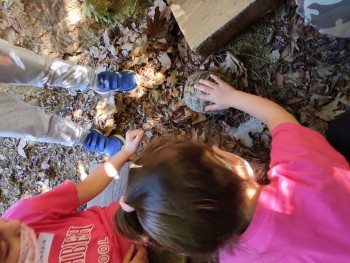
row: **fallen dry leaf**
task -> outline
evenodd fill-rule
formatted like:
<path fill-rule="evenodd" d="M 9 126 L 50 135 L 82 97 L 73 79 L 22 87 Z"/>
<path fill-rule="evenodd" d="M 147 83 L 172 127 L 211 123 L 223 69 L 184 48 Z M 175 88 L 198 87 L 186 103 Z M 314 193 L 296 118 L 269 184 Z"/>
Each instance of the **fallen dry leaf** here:
<path fill-rule="evenodd" d="M 295 84 L 293 85 L 300 83 L 300 73 L 298 72 L 289 72 L 285 74 L 283 74 L 284 79 L 284 83 L 289 84 Z"/>
<path fill-rule="evenodd" d="M 117 51 L 116 51 L 114 46 L 112 45 L 109 37 L 110 31 L 108 28 L 106 28 L 103 34 L 103 37 L 105 45 L 110 52 L 111 52 L 112 56 L 116 56 L 117 55 Z"/>
<path fill-rule="evenodd" d="M 273 50 L 269 56 L 270 59 L 274 62 L 275 62 L 280 59 L 281 55 L 279 51 L 280 50 Z"/>
<path fill-rule="evenodd" d="M 260 133 L 264 130 L 265 126 L 264 124 L 259 121 L 255 118 L 251 117 L 249 120 L 241 124 L 240 124 L 238 128 L 230 127 L 228 125 L 228 129 L 226 126 L 226 130 L 231 137 L 236 139 L 240 141 L 242 144 L 249 148 L 251 148 L 253 144 L 253 141 L 249 134 L 250 133 Z"/>
<path fill-rule="evenodd" d="M 320 62 L 318 62 L 317 65 L 316 71 L 319 76 L 319 77 L 324 78 L 324 77 L 332 74 L 332 68 L 333 70 L 334 66 L 327 66 L 324 64 Z"/>
<path fill-rule="evenodd" d="M 344 110 L 339 110 L 339 101 L 336 99 L 334 100 L 325 106 L 324 107 L 323 106 L 321 111 L 315 113 L 315 115 L 322 119 L 326 121 L 332 121 L 339 115 L 346 111 Z"/>
<path fill-rule="evenodd" d="M 114 119 L 110 118 L 112 119 L 108 119 L 105 123 L 103 129 L 104 127 L 104 134 L 107 136 L 109 136 L 114 129 L 116 128 L 116 123 L 115 125 Z"/>
<path fill-rule="evenodd" d="M 24 150 L 24 149 L 27 145 L 27 141 L 23 139 L 22 138 L 19 142 L 17 149 L 17 153 L 24 158 L 27 158 L 27 156 Z"/>
<path fill-rule="evenodd" d="M 280 88 L 283 86 L 284 82 L 284 76 L 282 74 L 278 73 L 277 72 L 275 77 L 276 81 L 276 86 Z"/>
<path fill-rule="evenodd" d="M 145 32 L 147 35 L 152 37 L 161 36 L 165 34 L 167 28 L 166 25 L 165 21 L 166 17 L 165 18 L 166 13 L 164 12 L 161 13 L 158 5 L 155 9 L 153 19 L 149 16 L 149 14 L 146 15 L 147 23 L 147 27 L 145 31 Z"/>
<path fill-rule="evenodd" d="M 158 55 L 158 61 L 162 64 L 160 65 L 168 70 L 169 68 L 170 70 L 171 65 L 171 61 L 169 57 L 166 52 L 162 52 L 162 53 Z"/>
<path fill-rule="evenodd" d="M 201 113 L 197 113 L 196 117 L 192 120 L 192 125 L 194 125 L 204 121 L 207 119 L 206 115 Z"/>
<path fill-rule="evenodd" d="M 167 81 L 166 86 L 172 89 L 174 89 L 177 82 L 177 76 L 176 72 L 172 72 L 168 78 L 167 76 Z M 178 97 L 173 95 L 172 95 L 174 97 Z"/>

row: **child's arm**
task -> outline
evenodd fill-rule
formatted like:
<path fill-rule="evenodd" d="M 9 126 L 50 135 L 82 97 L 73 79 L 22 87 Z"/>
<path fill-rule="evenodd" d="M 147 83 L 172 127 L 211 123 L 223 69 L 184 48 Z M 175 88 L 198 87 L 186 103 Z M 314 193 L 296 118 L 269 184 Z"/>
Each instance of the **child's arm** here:
<path fill-rule="evenodd" d="M 207 94 L 198 95 L 199 98 L 212 102 L 213 104 L 206 107 L 206 110 L 216 110 L 225 109 L 231 107 L 241 110 L 251 115 L 266 124 L 271 132 L 278 124 L 285 122 L 289 122 L 298 124 L 298 121 L 289 113 L 279 105 L 271 101 L 255 95 L 246 93 L 235 89 L 215 75 L 211 75 L 211 78 L 215 80 L 216 83 L 206 80 L 201 79 L 198 84 L 194 87 L 206 93 Z"/>
<path fill-rule="evenodd" d="M 129 130 L 126 134 L 126 142 L 122 149 L 115 155 L 111 157 L 108 161 L 100 165 L 84 180 L 77 184 L 77 188 L 79 201 L 80 204 L 83 204 L 89 201 L 103 191 L 120 170 L 124 164 L 137 150 L 144 133 L 144 131 L 140 130 Z"/>

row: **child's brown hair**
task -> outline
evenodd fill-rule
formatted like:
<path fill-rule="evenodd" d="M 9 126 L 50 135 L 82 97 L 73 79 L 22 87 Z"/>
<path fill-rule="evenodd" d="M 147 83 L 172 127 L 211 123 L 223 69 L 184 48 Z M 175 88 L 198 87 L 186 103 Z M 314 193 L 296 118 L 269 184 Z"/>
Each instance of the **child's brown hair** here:
<path fill-rule="evenodd" d="M 120 232 L 132 240 L 145 240 L 149 243 L 183 254 L 193 256 L 209 255 L 215 252 L 228 241 L 243 232 L 246 225 L 244 213 L 245 206 L 244 197 L 244 180 L 230 170 L 216 158 L 210 147 L 197 143 L 160 138 L 154 141 L 144 150 L 135 163 L 141 167 L 131 169 L 129 176 L 129 181 L 125 197 L 125 202 L 136 210 L 128 213 L 119 208 L 116 214 L 115 221 Z"/>

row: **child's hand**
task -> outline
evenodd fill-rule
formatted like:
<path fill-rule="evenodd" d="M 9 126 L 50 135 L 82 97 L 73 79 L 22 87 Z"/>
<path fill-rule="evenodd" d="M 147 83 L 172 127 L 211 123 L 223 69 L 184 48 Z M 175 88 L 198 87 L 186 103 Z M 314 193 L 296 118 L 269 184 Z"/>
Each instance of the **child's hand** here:
<path fill-rule="evenodd" d="M 201 84 L 195 84 L 194 88 L 201 90 L 207 94 L 198 94 L 198 98 L 208 101 L 212 102 L 214 104 L 206 106 L 205 111 L 214 110 L 219 110 L 226 109 L 230 107 L 230 102 L 232 99 L 232 95 L 235 90 L 234 88 L 222 80 L 217 76 L 211 73 L 211 78 L 215 80 L 216 83 L 212 82 L 208 80 L 200 79 L 199 82 Z"/>
<path fill-rule="evenodd" d="M 142 246 L 137 248 L 137 251 L 135 255 L 133 256 L 135 249 L 135 245 L 131 245 L 124 257 L 122 263 L 148 263 L 148 257 L 146 248 Z"/>
<path fill-rule="evenodd" d="M 126 140 L 125 145 L 124 145 L 122 150 L 126 152 L 131 156 L 136 152 L 138 148 L 142 138 L 143 138 L 144 132 L 143 130 L 128 130 L 126 134 Z"/>

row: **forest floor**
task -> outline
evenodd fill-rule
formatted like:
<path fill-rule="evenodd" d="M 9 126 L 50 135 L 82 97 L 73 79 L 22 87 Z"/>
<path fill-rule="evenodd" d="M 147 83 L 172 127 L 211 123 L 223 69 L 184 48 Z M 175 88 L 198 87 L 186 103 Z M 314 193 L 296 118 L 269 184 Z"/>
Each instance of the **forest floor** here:
<path fill-rule="evenodd" d="M 190 50 L 169 9 L 163 2 L 158 0 L 154 5 L 149 7 L 145 15 L 117 26 L 110 26 L 101 33 L 99 45 L 88 48 L 71 59 L 79 64 L 89 66 L 99 71 L 105 69 L 112 70 L 133 69 L 142 77 L 142 84 L 138 90 L 128 94 L 117 94 L 105 98 L 92 91 L 72 92 L 55 88 L 40 88 L 16 87 L 5 85 L 0 86 L 0 90 L 40 107 L 48 112 L 52 112 L 72 120 L 87 128 L 94 127 L 107 134 L 113 133 L 124 134 L 128 129 L 141 128 L 147 131 L 144 146 L 152 137 L 167 135 L 182 137 L 209 144 L 240 155 L 250 161 L 260 181 L 265 182 L 269 163 L 270 135 L 265 126 L 251 119 L 248 115 L 233 109 L 224 115 L 211 115 L 194 113 L 185 105 L 183 98 L 184 86 L 189 75 L 198 70 L 208 70 L 225 74 L 232 78 L 237 67 L 235 58 L 241 59 L 248 71 L 248 86 L 242 85 L 241 89 L 274 100 L 286 108 L 304 125 L 324 134 L 328 129 L 328 123 L 350 106 L 350 39 L 341 39 L 320 34 L 313 28 L 304 24 L 303 19 L 296 14 L 294 4 L 288 1 L 247 29 L 225 46 L 208 57 L 202 57 Z M 90 164 L 102 162 L 107 158 L 101 155 L 87 152 L 81 147 L 68 147 L 59 145 L 25 141 L 11 138 L 0 138 L 0 196 L 1 200 L 0 215 L 14 202 L 22 198 L 35 195 L 52 188 L 68 179 L 78 182 L 89 173 Z M 153 16 L 158 5 L 160 13 L 159 19 L 146 19 Z"/>

